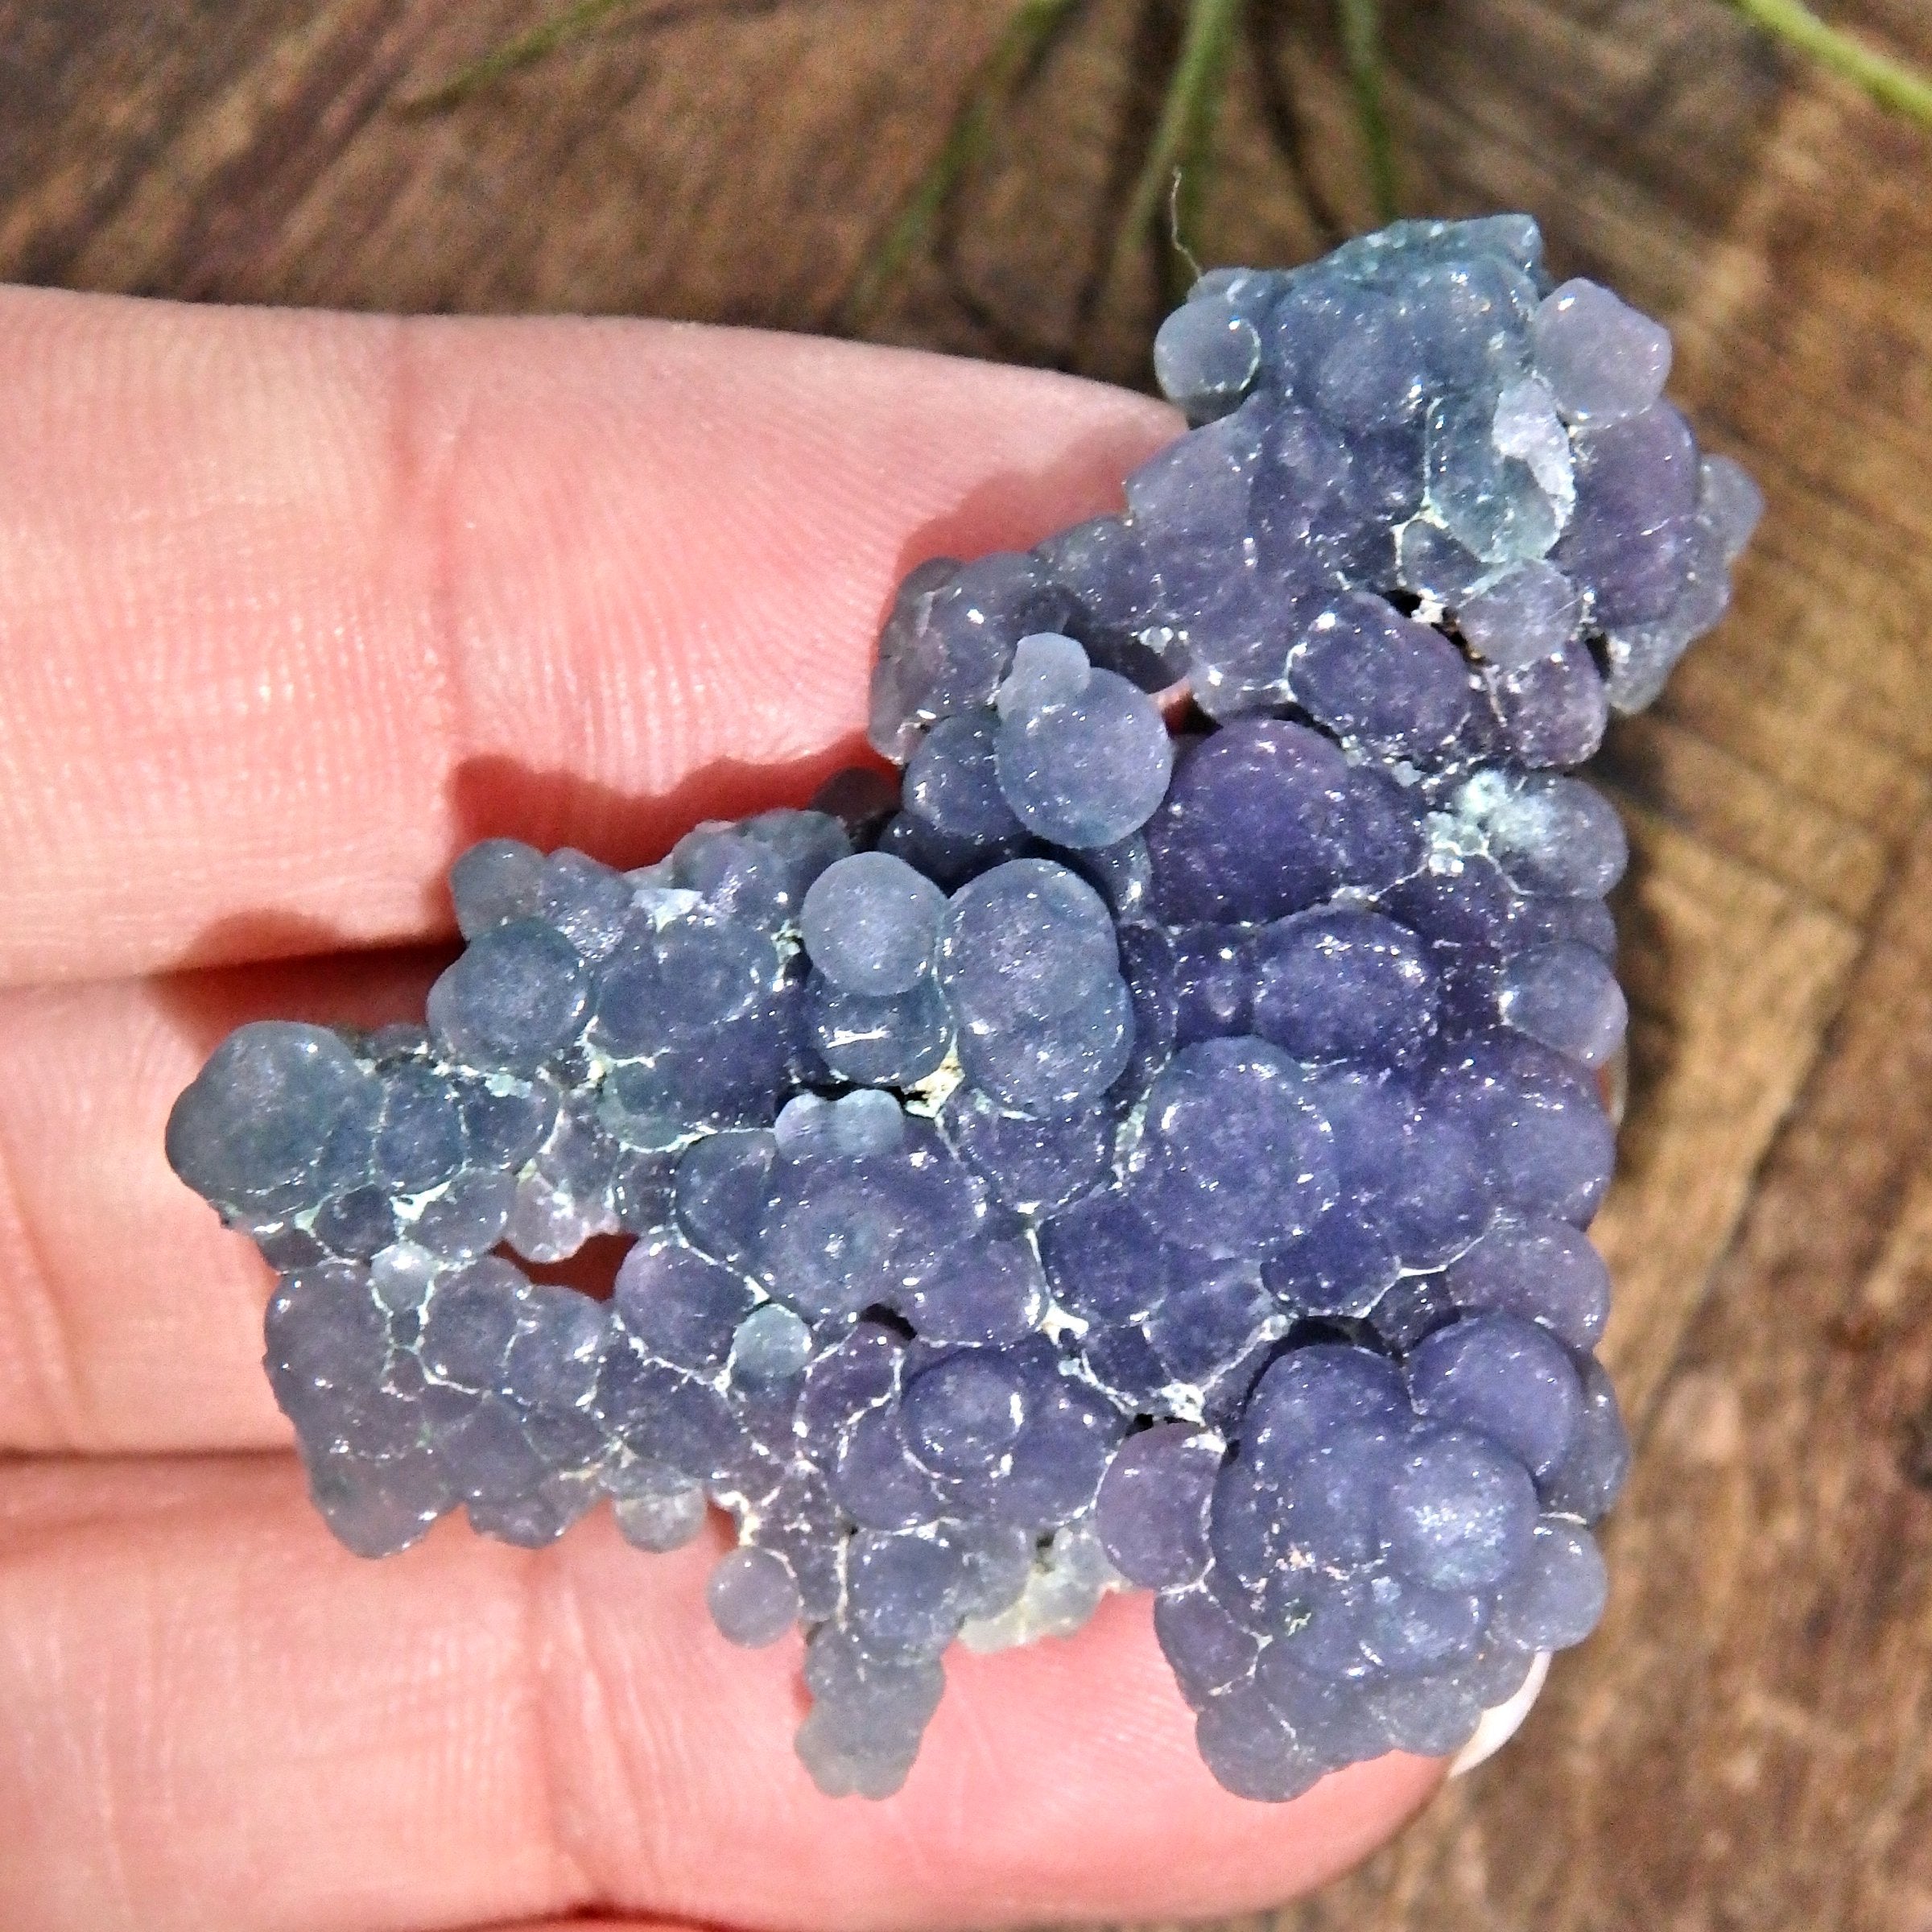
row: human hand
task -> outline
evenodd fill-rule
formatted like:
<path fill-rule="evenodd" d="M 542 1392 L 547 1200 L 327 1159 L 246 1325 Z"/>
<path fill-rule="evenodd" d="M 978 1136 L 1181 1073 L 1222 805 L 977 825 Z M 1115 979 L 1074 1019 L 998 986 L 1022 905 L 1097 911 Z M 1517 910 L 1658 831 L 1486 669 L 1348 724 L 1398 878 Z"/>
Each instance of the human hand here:
<path fill-rule="evenodd" d="M 312 1511 L 258 1364 L 266 1269 L 167 1172 L 160 1153 L 166 1110 L 221 1034 L 264 1015 L 369 1024 L 416 1011 L 450 924 L 442 874 L 472 838 L 501 833 L 640 863 L 697 819 L 798 802 L 857 749 L 875 625 L 895 579 L 920 556 L 1025 543 L 1113 501 L 1121 474 L 1178 427 L 1155 403 L 1058 378 L 822 342 L 642 324 L 390 320 L 183 308 L 14 291 L 0 295 L 0 437 L 13 477 L 0 517 L 0 1918 L 11 1927 L 394 1927 L 530 1922 L 583 1910 L 746 1925 L 892 1926 L 1197 1914 L 1243 1909 L 1314 1885 L 1360 1857 L 1431 1790 L 1440 1767 L 1399 1756 L 1351 1769 L 1278 1808 L 1232 1798 L 1205 1771 L 1141 1596 L 1113 1598 L 1079 1638 L 947 1663 L 949 1689 L 904 1792 L 878 1805 L 821 1798 L 793 1756 L 797 1645 L 736 1652 L 709 1625 L 702 1586 L 722 1536 L 654 1558 L 629 1550 L 602 1513 L 539 1554 L 495 1546 L 452 1524 L 381 1565 L 341 1551 Z"/>

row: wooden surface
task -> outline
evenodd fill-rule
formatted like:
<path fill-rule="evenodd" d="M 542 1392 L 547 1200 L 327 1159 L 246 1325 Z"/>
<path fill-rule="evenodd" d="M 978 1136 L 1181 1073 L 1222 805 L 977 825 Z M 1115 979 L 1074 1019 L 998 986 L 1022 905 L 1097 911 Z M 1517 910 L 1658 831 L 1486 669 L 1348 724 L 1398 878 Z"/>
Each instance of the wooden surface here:
<path fill-rule="evenodd" d="M 1279 1917 L 1283 1932 L 1700 1932 L 1734 1928 L 1929 1932 L 1932 1902 L 1932 142 L 1768 49 L 1713 0 L 1443 0 L 1395 9 L 1392 104 L 1414 210 L 1527 207 L 1543 219 L 1558 269 L 1601 273 L 1678 330 L 1677 391 L 1711 441 L 1745 458 L 1771 506 L 1728 622 L 1693 655 L 1656 713 L 1615 732 L 1603 768 L 1634 825 L 1637 859 L 1620 908 L 1637 1022 L 1623 1174 L 1598 1230 L 1620 1286 L 1609 1353 L 1641 1443 L 1637 1476 L 1608 1538 L 1616 1587 L 1604 1632 L 1564 1661 L 1523 1736 L 1353 1880 Z M 965 0 L 654 0 L 625 27 L 437 120 L 410 120 L 394 104 L 543 13 L 539 5 L 388 0 L 47 0 L 0 8 L 0 275 L 199 299 L 400 308 L 623 310 L 819 329 L 840 327 L 857 264 L 927 159 L 1007 8 Z M 1096 0 L 1011 109 L 946 236 L 873 323 L 881 336 L 1141 379 L 1154 274 L 1109 288 L 1099 275 L 1177 24 L 1159 4 Z M 1258 0 L 1265 26 L 1238 60 L 1199 253 L 1208 260 L 1298 258 L 1365 213 L 1325 6 Z M 1836 14 L 1932 62 L 1932 19 L 1920 0 L 1862 0 Z"/>

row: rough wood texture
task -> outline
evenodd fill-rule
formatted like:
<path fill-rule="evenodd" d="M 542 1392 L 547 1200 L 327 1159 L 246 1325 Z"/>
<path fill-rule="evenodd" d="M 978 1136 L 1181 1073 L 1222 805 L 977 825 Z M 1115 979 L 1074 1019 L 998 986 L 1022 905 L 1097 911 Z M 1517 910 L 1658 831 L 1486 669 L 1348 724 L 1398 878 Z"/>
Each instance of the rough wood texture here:
<path fill-rule="evenodd" d="M 1769 49 L 1713 0 L 1439 0 L 1395 14 L 1392 96 L 1410 206 L 1439 213 L 1525 205 L 1543 218 L 1558 266 L 1602 273 L 1678 328 L 1680 398 L 1765 482 L 1772 508 L 1728 624 L 1693 657 L 1657 712 L 1615 733 L 1604 771 L 1633 818 L 1637 857 L 1621 910 L 1637 1024 L 1625 1168 L 1600 1231 L 1622 1290 L 1610 1352 L 1642 1441 L 1638 1476 L 1609 1539 L 1617 1588 L 1604 1634 L 1559 1667 L 1524 1736 L 1353 1881 L 1281 1917 L 1283 1928 L 1926 1932 L 1932 1913 L 1932 664 L 1922 628 L 1932 596 L 1932 143 Z M 17 279 L 202 298 L 410 308 L 627 310 L 813 328 L 838 326 L 857 264 L 938 142 L 1006 10 L 957 0 L 646 0 L 628 24 L 438 120 L 408 120 L 394 105 L 541 14 L 541 0 L 439 8 L 423 0 L 43 0 L 0 8 L 0 272 Z M 1014 102 L 935 257 L 922 260 L 873 325 L 882 336 L 1139 378 L 1155 275 L 1110 289 L 1099 278 L 1178 23 L 1161 4 L 1096 0 Z M 1258 26 L 1235 72 L 1202 255 L 1293 259 L 1364 213 L 1344 86 L 1316 6 L 1257 3 Z M 1839 15 L 1930 61 L 1932 23 L 1918 0 L 1859 0 Z"/>

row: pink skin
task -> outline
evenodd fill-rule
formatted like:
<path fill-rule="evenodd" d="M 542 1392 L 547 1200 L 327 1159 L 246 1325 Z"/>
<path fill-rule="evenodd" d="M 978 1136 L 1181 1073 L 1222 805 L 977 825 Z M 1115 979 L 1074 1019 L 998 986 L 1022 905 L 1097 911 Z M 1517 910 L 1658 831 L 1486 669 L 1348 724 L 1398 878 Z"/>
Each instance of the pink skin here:
<path fill-rule="evenodd" d="M 27 1453 L 0 1473 L 0 1913 L 9 1927 L 399 1927 L 537 1922 L 584 1909 L 749 1926 L 892 1927 L 1187 1915 L 1246 1909 L 1314 1885 L 1361 1857 L 1427 1798 L 1441 1766 L 1393 1756 L 1276 1808 L 1231 1798 L 1203 1769 L 1140 1598 L 1113 1601 L 1079 1639 L 951 1665 L 949 1692 L 904 1793 L 880 1806 L 818 1797 L 792 1757 L 798 1646 L 733 1653 L 708 1626 L 700 1586 L 717 1542 L 642 1558 L 599 1517 L 538 1555 L 503 1549 L 447 1523 L 403 1558 L 370 1565 L 338 1550 L 311 1511 L 258 1365 L 266 1272 L 166 1171 L 159 1151 L 166 1107 L 222 1030 L 258 1013 L 374 1020 L 409 1010 L 450 934 L 442 873 L 469 839 L 500 831 L 638 861 L 698 817 L 794 801 L 858 748 L 871 640 L 895 577 L 920 555 L 1020 543 L 1116 502 L 1119 476 L 1176 427 L 1155 404 L 1060 378 L 828 343 L 646 324 L 420 322 L 212 311 L 6 291 L 0 310 L 0 1447 Z"/>

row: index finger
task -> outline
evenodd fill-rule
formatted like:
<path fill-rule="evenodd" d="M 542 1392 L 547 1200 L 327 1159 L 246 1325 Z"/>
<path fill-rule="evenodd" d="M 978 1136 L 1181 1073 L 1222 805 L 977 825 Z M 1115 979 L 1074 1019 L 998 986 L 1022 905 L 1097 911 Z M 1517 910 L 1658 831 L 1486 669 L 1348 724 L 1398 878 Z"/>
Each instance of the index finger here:
<path fill-rule="evenodd" d="M 456 850 L 486 833 L 584 846 L 621 865 L 651 857 L 697 818 L 795 802 L 858 746 L 873 632 L 895 580 L 922 556 L 1023 543 L 1110 503 L 1123 473 L 1179 426 L 1157 403 L 1063 377 L 816 340 L 640 321 L 411 320 L 215 309 L 16 290 L 0 291 L 0 438 L 22 482 L 0 504 L 0 836 L 14 911 L 0 934 L 0 982 L 109 975 L 419 938 L 448 926 L 440 874 Z"/>

